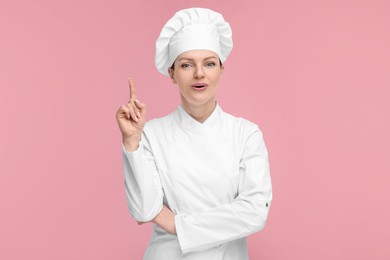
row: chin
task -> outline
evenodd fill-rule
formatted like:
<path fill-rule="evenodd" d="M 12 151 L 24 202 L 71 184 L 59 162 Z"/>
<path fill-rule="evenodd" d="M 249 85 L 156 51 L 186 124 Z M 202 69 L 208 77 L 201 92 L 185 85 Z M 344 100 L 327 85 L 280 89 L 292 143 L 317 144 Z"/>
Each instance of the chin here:
<path fill-rule="evenodd" d="M 203 106 L 207 105 L 211 103 L 215 103 L 215 100 L 207 99 L 197 99 L 199 100 L 194 100 L 191 102 L 189 102 L 190 105 L 195 106 Z"/>

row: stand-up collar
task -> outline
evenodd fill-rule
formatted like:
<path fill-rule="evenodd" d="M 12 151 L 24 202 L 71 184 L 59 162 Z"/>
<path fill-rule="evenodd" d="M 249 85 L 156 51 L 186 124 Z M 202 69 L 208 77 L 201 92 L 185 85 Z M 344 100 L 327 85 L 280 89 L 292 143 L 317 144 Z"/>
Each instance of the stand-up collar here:
<path fill-rule="evenodd" d="M 217 125 L 220 119 L 222 112 L 223 112 L 221 108 L 218 104 L 217 101 L 214 110 L 210 116 L 202 123 L 198 121 L 195 119 L 185 111 L 182 105 L 179 106 L 177 110 L 178 114 L 179 120 L 180 125 L 183 127 L 194 130 L 201 130 L 208 129 L 212 128 Z"/>

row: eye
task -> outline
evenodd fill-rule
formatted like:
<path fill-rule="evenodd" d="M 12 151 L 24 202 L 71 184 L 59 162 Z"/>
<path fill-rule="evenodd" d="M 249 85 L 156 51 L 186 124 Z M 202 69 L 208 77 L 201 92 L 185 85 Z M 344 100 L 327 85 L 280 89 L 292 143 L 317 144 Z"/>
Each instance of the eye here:
<path fill-rule="evenodd" d="M 206 63 L 206 66 L 209 67 L 213 67 L 217 64 L 215 62 L 211 61 L 210 61 Z"/>
<path fill-rule="evenodd" d="M 181 68 L 187 68 L 191 67 L 191 64 L 187 63 L 183 63 L 182 65 L 181 63 Z"/>

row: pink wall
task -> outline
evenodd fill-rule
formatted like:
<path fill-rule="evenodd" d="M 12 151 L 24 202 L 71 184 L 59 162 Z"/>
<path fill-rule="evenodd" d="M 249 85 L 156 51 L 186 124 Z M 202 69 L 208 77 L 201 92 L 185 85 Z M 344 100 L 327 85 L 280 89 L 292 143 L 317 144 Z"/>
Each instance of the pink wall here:
<path fill-rule="evenodd" d="M 149 119 L 171 112 L 179 103 L 177 89 L 154 68 L 154 44 L 161 27 L 174 12 L 182 8 L 194 6 L 208 7 L 222 13 L 232 26 L 235 46 L 227 64 L 217 99 L 225 111 L 247 118 L 259 124 L 263 131 L 269 151 L 274 193 L 273 204 L 266 229 L 250 237 L 250 259 L 285 260 L 390 260 L 390 192 L 389 139 L 390 127 L 390 1 L 257 1 L 113 1 L 39 1 L 0 1 L 0 259 L 103 259 L 140 259 L 149 240 L 150 226 L 138 226 L 127 211 L 123 186 L 121 139 L 115 120 L 116 109 L 128 99 L 127 77 L 132 76 L 136 83 L 139 97 L 148 105 Z"/>

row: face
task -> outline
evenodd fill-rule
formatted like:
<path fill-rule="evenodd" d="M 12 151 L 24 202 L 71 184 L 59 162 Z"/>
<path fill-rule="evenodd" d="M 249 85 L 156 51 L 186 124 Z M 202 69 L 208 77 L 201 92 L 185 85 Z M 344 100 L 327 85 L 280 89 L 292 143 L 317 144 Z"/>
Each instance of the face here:
<path fill-rule="evenodd" d="M 169 69 L 169 74 L 174 84 L 177 84 L 180 92 L 182 104 L 186 107 L 214 106 L 217 86 L 220 80 L 223 70 L 223 66 L 220 66 L 219 57 L 216 53 L 206 50 L 192 50 L 180 54 L 176 59 L 174 65 L 174 70 Z"/>

